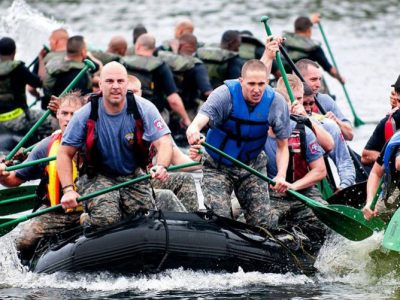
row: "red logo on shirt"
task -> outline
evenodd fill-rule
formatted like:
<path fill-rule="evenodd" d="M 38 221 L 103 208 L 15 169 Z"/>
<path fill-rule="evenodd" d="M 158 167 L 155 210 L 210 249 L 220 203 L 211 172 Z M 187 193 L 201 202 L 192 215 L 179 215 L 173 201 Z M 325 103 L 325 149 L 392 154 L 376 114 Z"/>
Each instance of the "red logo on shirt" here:
<path fill-rule="evenodd" d="M 162 120 L 158 119 L 154 121 L 154 125 L 157 130 L 160 131 L 164 129 L 165 128 L 164 123 Z"/>
<path fill-rule="evenodd" d="M 316 154 L 318 151 L 318 145 L 317 141 L 313 141 L 313 142 L 309 144 L 309 148 L 312 154 Z"/>

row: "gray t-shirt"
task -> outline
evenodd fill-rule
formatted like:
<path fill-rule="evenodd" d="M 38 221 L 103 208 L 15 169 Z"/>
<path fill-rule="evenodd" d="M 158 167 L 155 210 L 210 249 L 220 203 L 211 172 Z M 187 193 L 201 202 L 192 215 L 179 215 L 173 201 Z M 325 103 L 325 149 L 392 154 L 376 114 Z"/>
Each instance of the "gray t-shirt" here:
<path fill-rule="evenodd" d="M 21 179 L 25 181 L 40 179 L 43 177 L 45 167 L 49 164 L 47 163 L 40 164 L 16 170 L 16 176 Z M 28 162 L 44 158 L 48 156 L 48 149 L 51 139 L 51 135 L 41 141 L 38 145 L 37 144 L 24 162 Z"/>
<path fill-rule="evenodd" d="M 200 109 L 200 113 L 210 118 L 210 127 L 217 127 L 226 121 L 231 113 L 233 108 L 233 104 L 230 91 L 226 85 L 222 85 L 213 91 Z M 285 139 L 289 138 L 291 131 L 289 125 L 289 116 L 288 107 L 282 95 L 275 93 L 275 96 L 270 107 L 268 118 L 269 125 L 271 126 L 278 139 Z"/>
<path fill-rule="evenodd" d="M 333 113 L 340 120 L 344 122 L 348 122 L 351 123 L 349 119 L 347 119 L 340 109 L 336 102 L 327 94 L 322 94 L 318 93 L 316 98 L 319 103 L 325 111 L 325 113 L 329 112 L 329 111 Z"/>
<path fill-rule="evenodd" d="M 317 141 L 316 137 L 312 130 L 306 126 L 305 128 L 306 138 L 306 152 L 305 154 L 307 163 L 309 164 L 319 158 L 323 156 L 324 151 L 321 147 Z M 268 137 L 264 149 L 268 158 L 267 161 L 267 172 L 270 177 L 275 177 L 277 173 L 276 156 L 276 152 L 277 148 L 276 139 L 272 137 Z M 296 126 L 296 122 L 290 119 L 290 129 L 293 130 Z"/>
<path fill-rule="evenodd" d="M 99 100 L 98 119 L 96 123 L 96 132 L 98 136 L 98 146 L 100 157 L 98 168 L 102 171 L 108 174 L 119 175 L 127 175 L 132 173 L 138 165 L 133 153 L 135 123 L 132 115 L 128 114 L 127 109 L 127 102 L 125 102 L 125 107 L 120 113 L 114 114 L 110 114 L 105 111 L 102 97 Z M 143 98 L 135 96 L 139 112 L 143 119 L 144 129 L 143 139 L 151 143 L 165 135 L 171 133 L 155 106 L 149 101 Z M 62 141 L 62 145 L 68 145 L 77 148 L 81 148 L 85 145 L 87 128 L 86 124 L 90 114 L 91 104 L 88 103 L 76 112 L 75 112 L 64 133 Z"/>

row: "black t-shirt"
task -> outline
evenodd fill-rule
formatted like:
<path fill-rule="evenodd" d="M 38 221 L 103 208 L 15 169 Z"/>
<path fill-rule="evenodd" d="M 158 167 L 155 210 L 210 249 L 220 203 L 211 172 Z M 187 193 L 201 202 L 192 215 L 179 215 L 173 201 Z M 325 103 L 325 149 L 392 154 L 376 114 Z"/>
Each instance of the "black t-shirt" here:
<path fill-rule="evenodd" d="M 27 84 L 36 88 L 42 87 L 42 82 L 40 78 L 36 75 L 29 71 L 29 69 L 23 64 L 21 64 L 18 66 L 10 73 L 11 83 L 13 90 L 25 90 L 26 83 Z"/>
<path fill-rule="evenodd" d="M 240 77 L 241 75 L 241 70 L 244 63 L 244 60 L 237 55 L 229 59 L 227 70 L 226 78 L 222 79 L 224 80 L 229 79 L 236 79 Z"/>
<path fill-rule="evenodd" d="M 376 161 L 381 167 L 383 165 L 383 161 L 384 153 L 386 149 L 387 145 L 387 143 L 385 143 Z"/>
<path fill-rule="evenodd" d="M 372 135 L 368 141 L 365 147 L 366 150 L 372 150 L 380 152 L 385 144 L 386 143 L 385 136 L 385 124 L 389 117 L 389 114 L 382 119 L 380 121 L 376 127 Z M 400 128 L 400 110 L 396 110 L 392 115 L 393 119 L 394 119 L 396 128 L 395 130 Z"/>
<path fill-rule="evenodd" d="M 154 70 L 153 74 L 154 86 L 154 92 L 153 99 L 149 99 L 155 104 L 161 112 L 166 105 L 165 102 L 167 97 L 174 93 L 178 92 L 173 76 L 173 74 L 169 66 L 165 62 L 161 66 Z"/>
<path fill-rule="evenodd" d="M 309 59 L 315 61 L 327 72 L 329 72 L 332 67 L 325 55 L 325 54 L 322 48 L 319 46 L 314 50 L 309 53 Z"/>
<path fill-rule="evenodd" d="M 205 93 L 213 90 L 208 75 L 207 69 L 205 65 L 198 63 L 193 68 L 187 71 L 183 75 L 183 81 L 181 86 L 179 86 L 180 94 L 186 108 L 191 108 L 196 106 L 195 100 L 199 98 L 206 101 Z"/>

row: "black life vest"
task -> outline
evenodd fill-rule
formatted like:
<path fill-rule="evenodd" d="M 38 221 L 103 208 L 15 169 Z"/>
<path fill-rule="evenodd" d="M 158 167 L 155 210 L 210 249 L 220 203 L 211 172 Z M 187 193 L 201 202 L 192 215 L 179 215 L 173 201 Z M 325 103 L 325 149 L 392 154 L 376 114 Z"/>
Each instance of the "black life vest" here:
<path fill-rule="evenodd" d="M 20 61 L 12 61 L 6 61 L 0 62 L 0 114 L 9 112 L 17 108 L 21 108 L 27 110 L 26 98 L 25 87 L 20 90 L 14 90 L 10 75 L 17 67 L 24 63 Z"/>
<path fill-rule="evenodd" d="M 94 165 L 99 161 L 99 154 L 97 146 L 97 142 L 98 136 L 96 130 L 96 123 L 98 119 L 98 111 L 100 94 L 92 94 L 89 98 L 91 105 L 91 110 L 89 118 L 87 121 L 87 128 L 85 145 L 84 162 L 82 170 L 78 171 L 80 175 L 86 173 L 89 177 L 94 175 L 98 168 Z M 127 112 L 132 115 L 135 123 L 134 136 L 134 147 L 133 154 L 140 167 L 145 170 L 147 163 L 149 160 L 149 143 L 143 139 L 144 129 L 144 125 L 143 120 L 139 112 L 133 92 L 129 91 L 127 93 Z"/>
<path fill-rule="evenodd" d="M 161 111 L 165 108 L 165 102 L 155 98 L 155 84 L 154 71 L 160 67 L 164 62 L 160 58 L 151 56 L 152 57 L 148 57 L 139 55 L 134 55 L 130 56 L 125 56 L 122 62 L 127 70 L 128 74 L 136 76 L 140 81 L 142 85 L 142 95 L 145 99 L 149 100 L 155 104 L 158 110 Z"/>

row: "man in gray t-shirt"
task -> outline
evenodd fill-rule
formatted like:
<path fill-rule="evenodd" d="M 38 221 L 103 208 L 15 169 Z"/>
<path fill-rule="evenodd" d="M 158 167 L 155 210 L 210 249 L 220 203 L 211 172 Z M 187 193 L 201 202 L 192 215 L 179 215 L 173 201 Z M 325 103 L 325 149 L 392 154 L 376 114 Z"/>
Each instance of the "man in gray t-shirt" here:
<path fill-rule="evenodd" d="M 81 186 L 79 192 L 88 193 L 123 182 L 143 174 L 140 167 L 141 159 L 138 155 L 140 138 L 156 147 L 158 151 L 157 163 L 151 170 L 152 177 L 159 180 L 165 180 L 168 176 L 166 168 L 170 163 L 172 150 L 170 131 L 154 105 L 143 98 L 135 97 L 137 108 L 143 124 L 143 134 L 138 133 L 140 128 L 139 123 L 128 110 L 127 85 L 127 71 L 122 65 L 116 62 L 111 62 L 102 69 L 99 82 L 102 95 L 98 100 L 98 117 L 95 123 L 95 131 L 96 135 L 94 151 L 96 160 L 90 162 L 98 172 Z M 154 201 L 148 180 L 137 184 L 90 199 L 86 204 L 90 224 L 94 226 L 105 226 L 118 222 L 125 215 L 129 215 L 140 209 L 152 209 Z M 63 136 L 62 143 L 57 155 L 57 169 L 64 194 L 60 202 L 64 209 L 72 208 L 77 206 L 76 199 L 81 195 L 73 189 L 71 166 L 72 159 L 76 152 L 86 144 L 88 137 L 88 121 L 93 105 L 89 103 L 76 113 L 70 122 Z M 87 152 L 87 158 L 91 158 Z"/>
<path fill-rule="evenodd" d="M 322 80 L 321 70 L 318 64 L 308 59 L 302 59 L 295 63 L 308 86 L 312 89 L 314 95 L 320 106 L 324 111 L 325 117 L 334 121 L 339 127 L 343 135 L 346 140 L 353 140 L 353 131 L 351 123 L 344 115 L 335 101 L 328 95 L 319 93 L 321 86 L 321 78 Z M 320 113 L 319 108 L 316 112 Z"/>
<path fill-rule="evenodd" d="M 277 151 L 276 162 L 278 171 L 274 180 L 276 184 L 273 188 L 280 192 L 286 192 L 287 184 L 285 180 L 288 161 L 288 155 L 287 140 L 290 135 L 289 115 L 287 106 L 282 96 L 274 92 L 267 85 L 268 79 L 267 70 L 263 63 L 257 60 L 250 60 L 243 66 L 240 80 L 226 81 L 224 85 L 213 91 L 187 130 L 188 142 L 192 145 L 200 143 L 200 130 L 209 124 L 211 128 L 207 135 L 206 141 L 211 144 L 262 173 L 266 173 L 266 158 L 263 149 L 267 137 L 269 125 L 273 128 L 277 138 Z M 244 209 L 246 222 L 253 225 L 262 224 L 275 227 L 269 209 L 268 184 L 259 178 L 221 158 L 208 149 L 203 168 L 203 175 L 202 186 L 206 205 L 219 215 L 231 218 L 230 196 L 234 190 L 242 208 Z"/>

